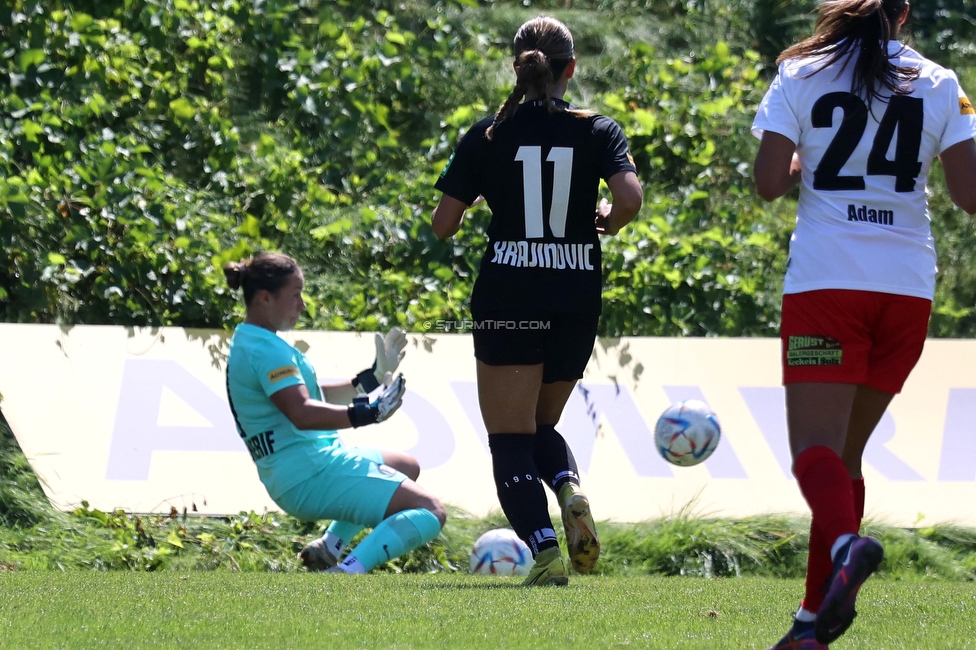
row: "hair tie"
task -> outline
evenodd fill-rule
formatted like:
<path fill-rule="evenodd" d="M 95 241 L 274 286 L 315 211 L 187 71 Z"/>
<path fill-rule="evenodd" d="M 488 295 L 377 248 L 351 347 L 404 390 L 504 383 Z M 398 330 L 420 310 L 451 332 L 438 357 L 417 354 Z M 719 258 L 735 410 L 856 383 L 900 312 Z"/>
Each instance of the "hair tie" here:
<path fill-rule="evenodd" d="M 247 269 L 247 264 L 243 260 L 239 265 L 239 286 L 243 287 L 243 285 Z"/>

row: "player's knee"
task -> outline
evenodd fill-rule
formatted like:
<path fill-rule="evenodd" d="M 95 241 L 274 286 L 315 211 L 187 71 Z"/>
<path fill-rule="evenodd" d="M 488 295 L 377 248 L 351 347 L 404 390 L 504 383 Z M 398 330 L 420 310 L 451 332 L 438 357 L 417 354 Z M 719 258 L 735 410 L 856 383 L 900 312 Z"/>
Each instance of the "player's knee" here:
<path fill-rule="evenodd" d="M 383 462 L 405 475 L 412 481 L 416 481 L 420 473 L 420 468 L 419 461 L 412 456 L 401 452 L 383 451 Z"/>
<path fill-rule="evenodd" d="M 400 470 L 403 474 L 407 475 L 412 481 L 416 481 L 420 474 L 420 467 L 419 462 L 415 457 L 404 455 L 402 466 Z"/>
<path fill-rule="evenodd" d="M 446 509 L 440 500 L 435 497 L 432 497 L 432 507 L 430 510 L 439 521 L 442 529 L 446 522 L 447 516 Z"/>
<path fill-rule="evenodd" d="M 415 507 L 425 509 L 434 515 L 438 520 L 442 528 L 446 521 L 446 509 L 440 500 L 435 496 L 428 494 L 424 494 L 419 500 Z"/>
<path fill-rule="evenodd" d="M 442 528 L 446 522 L 447 516 L 446 509 L 442 502 L 435 496 L 425 492 L 421 499 L 422 503 L 418 504 L 417 507 L 424 508 L 433 514 L 438 520 Z"/>

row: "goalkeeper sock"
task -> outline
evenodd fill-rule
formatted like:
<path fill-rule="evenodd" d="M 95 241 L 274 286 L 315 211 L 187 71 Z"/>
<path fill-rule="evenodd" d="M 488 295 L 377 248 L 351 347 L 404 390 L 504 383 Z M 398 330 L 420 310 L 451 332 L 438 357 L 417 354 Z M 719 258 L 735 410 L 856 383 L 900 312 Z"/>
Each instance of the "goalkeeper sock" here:
<path fill-rule="evenodd" d="M 355 537 L 363 528 L 363 525 L 337 520 L 333 520 L 330 524 L 322 537 L 326 545 L 337 559 L 344 549 Z"/>
<path fill-rule="evenodd" d="M 488 435 L 493 467 L 493 473 L 500 505 L 516 534 L 527 543 L 534 556 L 548 547 L 559 547 L 548 509 L 548 500 L 533 458 L 535 444 L 534 435 L 501 433 Z"/>
<path fill-rule="evenodd" d="M 380 522 L 356 547 L 339 566 L 348 573 L 365 573 L 382 563 L 387 562 L 437 537 L 441 529 L 441 523 L 431 511 L 421 508 L 398 512 Z"/>
<path fill-rule="evenodd" d="M 566 482 L 579 486 L 580 482 L 577 464 L 574 456 L 569 446 L 562 435 L 557 431 L 554 425 L 538 425 L 533 454 L 533 458 L 540 476 L 556 495 Z"/>

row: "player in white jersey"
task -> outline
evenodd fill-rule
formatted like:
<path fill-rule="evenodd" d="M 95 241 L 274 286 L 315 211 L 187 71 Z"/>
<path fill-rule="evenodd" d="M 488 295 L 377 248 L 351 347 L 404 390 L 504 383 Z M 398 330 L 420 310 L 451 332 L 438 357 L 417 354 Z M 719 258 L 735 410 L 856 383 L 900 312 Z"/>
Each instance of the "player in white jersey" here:
<path fill-rule="evenodd" d="M 227 361 L 227 392 L 234 420 L 270 496 L 286 513 L 306 521 L 333 519 L 324 536 L 306 545 L 299 557 L 308 569 L 363 573 L 438 536 L 447 515 L 440 501 L 415 483 L 420 465 L 409 455 L 395 451 L 348 447 L 340 440 L 336 429 L 362 426 L 386 420 L 400 405 L 404 389 L 403 375 L 392 376 L 402 356 L 406 337 L 396 329 L 385 337 L 377 335 L 377 356 L 374 364 L 350 381 L 319 385 L 314 368 L 302 352 L 276 334 L 294 327 L 305 306 L 302 296 L 303 274 L 294 260 L 283 254 L 263 253 L 244 263 L 229 262 L 223 269 L 230 288 L 242 289 L 247 319 L 234 330 Z M 340 564 L 340 553 L 365 525 L 374 528 Z"/>
<path fill-rule="evenodd" d="M 762 139 L 753 170 L 760 196 L 773 201 L 800 183 L 797 217 L 785 278 L 781 328 L 783 375 L 794 474 L 812 512 L 806 594 L 789 633 L 773 648 L 819 650 L 841 635 L 854 620 L 856 592 L 883 559 L 883 549 L 876 539 L 857 536 L 865 505 L 861 462 L 864 446 L 894 395 L 899 392 L 922 352 L 935 287 L 936 257 L 926 198 L 926 177 L 934 157 L 941 158 L 951 199 L 971 215 L 976 209 L 976 114 L 953 73 L 895 40 L 910 11 L 907 0 L 832 0 L 821 4 L 814 35 L 781 53 L 779 70 L 759 108 L 752 132 Z"/>

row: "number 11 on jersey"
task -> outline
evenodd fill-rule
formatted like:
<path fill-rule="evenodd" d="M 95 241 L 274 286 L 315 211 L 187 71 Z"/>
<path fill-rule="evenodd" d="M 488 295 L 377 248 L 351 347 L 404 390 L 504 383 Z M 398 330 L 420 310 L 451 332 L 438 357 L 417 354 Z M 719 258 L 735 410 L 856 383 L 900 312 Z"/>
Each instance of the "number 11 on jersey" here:
<path fill-rule="evenodd" d="M 523 163 L 525 234 L 526 239 L 544 238 L 543 209 L 542 151 L 540 146 L 520 146 L 514 159 Z M 561 238 L 565 236 L 573 158 L 573 149 L 565 147 L 552 147 L 545 161 L 553 163 L 554 169 L 549 224 L 554 237 Z"/>

